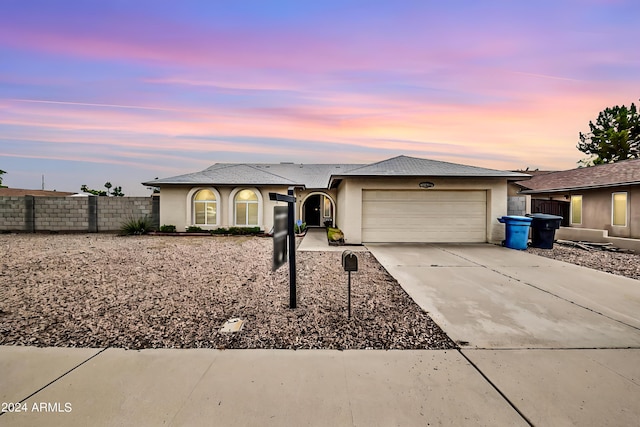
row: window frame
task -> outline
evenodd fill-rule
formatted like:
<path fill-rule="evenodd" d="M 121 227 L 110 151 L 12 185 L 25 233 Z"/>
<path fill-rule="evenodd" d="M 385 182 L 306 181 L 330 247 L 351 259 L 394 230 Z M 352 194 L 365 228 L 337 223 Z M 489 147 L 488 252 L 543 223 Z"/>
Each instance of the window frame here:
<path fill-rule="evenodd" d="M 628 227 L 628 211 L 629 203 L 628 192 L 613 192 L 611 198 L 611 225 L 614 227 Z M 623 210 L 624 216 L 624 225 L 619 224 L 615 224 L 615 195 L 623 195 L 625 196 L 625 200 L 624 211 Z"/>
<path fill-rule="evenodd" d="M 187 194 L 186 204 L 187 204 L 185 223 L 186 227 L 193 226 L 199 226 L 207 229 L 211 229 L 220 225 L 221 217 L 221 196 L 215 187 L 193 187 Z M 209 190 L 214 194 L 215 198 L 216 220 L 215 224 L 196 224 L 196 219 L 195 198 L 200 190 Z"/>
<path fill-rule="evenodd" d="M 583 221 L 583 197 L 580 193 L 580 195 L 571 195 L 570 214 L 570 224 L 573 225 L 582 225 Z M 579 199 L 580 209 L 580 215 L 579 222 L 574 222 L 574 213 L 575 203 L 574 199 Z"/>
<path fill-rule="evenodd" d="M 208 226 L 217 225 L 218 221 L 218 201 L 217 197 L 215 193 L 209 189 L 204 188 L 195 192 L 192 197 L 193 201 L 193 214 L 192 223 L 197 226 Z M 212 193 L 214 198 L 213 200 L 195 200 L 198 194 L 204 191 L 208 191 Z M 197 222 L 197 212 L 196 205 L 204 205 L 204 221 L 206 222 L 200 223 Z M 208 215 L 207 210 L 212 204 L 214 208 L 215 222 L 213 223 L 208 223 Z"/>
<path fill-rule="evenodd" d="M 259 227 L 261 224 L 261 197 L 259 191 L 255 189 L 251 188 L 240 188 L 234 192 L 232 200 L 233 200 L 232 207 L 233 205 L 233 220 L 234 226 L 241 227 Z M 253 192 L 256 197 L 256 200 L 249 200 L 241 201 L 237 200 L 238 196 L 242 191 L 249 191 Z M 245 209 L 245 219 L 246 223 L 242 224 L 238 223 L 238 216 L 237 218 L 239 204 L 244 205 Z M 249 223 L 250 216 L 250 212 L 249 205 L 256 206 L 256 223 L 254 224 Z"/>

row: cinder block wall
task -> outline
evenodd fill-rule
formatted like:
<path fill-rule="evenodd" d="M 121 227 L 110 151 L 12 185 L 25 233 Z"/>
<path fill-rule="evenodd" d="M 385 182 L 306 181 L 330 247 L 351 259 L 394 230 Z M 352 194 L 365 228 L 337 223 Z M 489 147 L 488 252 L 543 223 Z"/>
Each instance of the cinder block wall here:
<path fill-rule="evenodd" d="M 153 201 L 151 197 L 95 197 L 97 204 L 96 209 L 90 209 L 91 199 L 87 197 L 31 197 L 0 196 L 0 231 L 37 231 L 82 232 L 111 232 L 118 231 L 123 223 L 130 219 L 148 216 L 157 223 L 159 212 L 153 212 Z"/>
<path fill-rule="evenodd" d="M 35 231 L 67 231 L 80 232 L 88 230 L 88 197 L 34 197 L 35 221 Z"/>
<path fill-rule="evenodd" d="M 0 231 L 20 231 L 24 230 L 25 224 L 25 216 L 26 212 L 25 205 L 25 197 L 4 196 L 0 198 Z"/>
<path fill-rule="evenodd" d="M 135 219 L 147 216 L 151 217 L 152 213 L 152 197 L 98 197 L 98 231 L 118 231 L 123 223 L 130 219 Z"/>
<path fill-rule="evenodd" d="M 517 215 L 522 216 L 526 214 L 526 197 L 522 196 L 512 196 L 508 198 L 508 209 L 507 215 Z"/>

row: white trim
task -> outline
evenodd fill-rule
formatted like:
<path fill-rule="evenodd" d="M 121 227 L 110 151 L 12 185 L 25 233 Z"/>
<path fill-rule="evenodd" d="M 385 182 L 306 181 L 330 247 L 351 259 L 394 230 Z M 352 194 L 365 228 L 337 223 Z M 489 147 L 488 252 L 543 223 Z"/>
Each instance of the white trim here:
<path fill-rule="evenodd" d="M 629 201 L 628 192 L 613 192 L 611 196 L 611 223 L 612 227 L 626 227 L 628 226 L 629 206 Z M 625 196 L 625 208 L 624 212 L 625 216 L 625 223 L 624 225 L 614 224 L 614 216 L 615 218 L 614 212 L 615 204 L 614 199 L 616 194 L 624 194 Z"/>
<path fill-rule="evenodd" d="M 216 198 L 216 224 L 210 224 L 204 225 L 200 224 L 196 225 L 204 229 L 218 227 L 220 223 L 221 203 L 221 197 L 219 193 L 216 188 L 212 187 L 193 187 L 187 194 L 187 202 L 186 217 L 185 221 L 186 227 L 195 226 L 195 222 L 193 206 L 194 202 L 193 198 L 198 191 L 203 190 L 209 190 L 213 192 Z"/>
<path fill-rule="evenodd" d="M 229 224 L 238 227 L 250 227 L 257 226 L 263 229 L 263 198 L 262 194 L 260 190 L 254 187 L 237 187 L 232 190 L 229 196 L 229 206 L 228 210 L 229 214 Z M 235 206 L 236 203 L 235 198 L 238 192 L 243 190 L 249 190 L 253 191 L 256 195 L 258 199 L 258 225 L 236 225 Z"/>
<path fill-rule="evenodd" d="M 322 195 L 330 199 L 332 207 L 331 217 L 334 225 L 336 220 L 335 216 L 336 212 L 336 203 L 334 199 L 330 194 L 320 191 L 313 191 L 304 196 L 300 204 L 299 209 L 299 214 L 298 218 L 302 219 L 304 211 L 304 205 L 307 200 L 310 196 L 317 195 Z M 321 222 L 324 217 L 323 213 L 321 213 Z M 322 205 L 320 209 L 323 209 Z"/>

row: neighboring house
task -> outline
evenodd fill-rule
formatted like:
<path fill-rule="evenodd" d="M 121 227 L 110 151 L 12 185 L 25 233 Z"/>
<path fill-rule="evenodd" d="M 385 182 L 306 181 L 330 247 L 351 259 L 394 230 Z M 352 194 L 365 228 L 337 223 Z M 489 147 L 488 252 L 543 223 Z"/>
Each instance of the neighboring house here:
<path fill-rule="evenodd" d="M 533 207 L 535 201 L 547 201 L 551 204 L 558 203 L 567 205 L 565 224 L 571 227 L 600 230 L 606 230 L 609 236 L 633 238 L 640 238 L 640 159 L 636 159 L 607 164 L 533 176 L 530 180 L 515 183 L 521 186 L 520 194 L 531 195 Z"/>
<path fill-rule="evenodd" d="M 347 244 L 359 244 L 364 242 L 500 242 L 504 236 L 504 227 L 495 218 L 507 214 L 507 182 L 527 178 L 526 174 L 488 169 L 404 156 L 400 156 L 372 164 L 296 164 L 292 163 L 264 164 L 243 163 L 237 164 L 216 164 L 200 172 L 150 181 L 142 184 L 160 188 L 160 224 L 175 225 L 179 231 L 193 225 L 206 229 L 235 226 L 258 226 L 269 231 L 273 224 L 273 207 L 280 203 L 268 199 L 270 191 L 286 194 L 288 187 L 295 187 L 296 202 L 296 218 L 306 222 L 308 226 L 321 226 L 326 223 L 341 227 Z"/>
<path fill-rule="evenodd" d="M 29 196 L 42 197 L 63 197 L 75 195 L 76 193 L 72 192 L 68 192 L 44 190 L 31 190 L 27 189 L 7 188 L 0 188 L 0 197 L 5 196 L 21 197 L 29 195 Z"/>

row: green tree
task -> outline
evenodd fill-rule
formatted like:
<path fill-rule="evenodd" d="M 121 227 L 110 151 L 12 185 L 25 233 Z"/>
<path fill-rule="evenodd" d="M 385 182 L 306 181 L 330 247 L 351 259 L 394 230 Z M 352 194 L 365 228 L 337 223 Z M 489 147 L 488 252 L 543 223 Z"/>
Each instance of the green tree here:
<path fill-rule="evenodd" d="M 105 182 L 104 187 L 108 190 L 101 190 L 89 189 L 87 185 L 83 184 L 81 187 L 81 191 L 91 194 L 99 196 L 107 196 L 122 197 L 125 195 L 122 191 L 122 187 L 120 186 L 115 187 L 109 182 Z M 113 191 L 109 191 L 112 189 L 113 187 Z"/>
<path fill-rule="evenodd" d="M 623 160 L 640 158 L 640 117 L 633 102 L 630 107 L 618 106 L 607 108 L 599 113 L 596 123 L 589 121 L 590 132 L 579 134 L 580 142 L 577 146 L 578 150 L 591 156 L 579 162 L 588 166 L 595 164 L 611 163 Z"/>
<path fill-rule="evenodd" d="M 122 187 L 120 186 L 116 186 L 118 187 L 114 187 L 112 192 L 111 193 L 112 196 L 119 197 L 123 197 L 124 195 L 123 191 L 122 193 Z"/>
<path fill-rule="evenodd" d="M 103 190 L 99 190 L 89 189 L 87 185 L 85 184 L 83 184 L 80 189 L 83 192 L 91 194 L 98 196 L 107 196 L 107 192 Z"/>
<path fill-rule="evenodd" d="M 0 188 L 4 188 L 5 186 L 2 185 L 2 175 L 8 173 L 5 171 L 0 169 Z"/>

